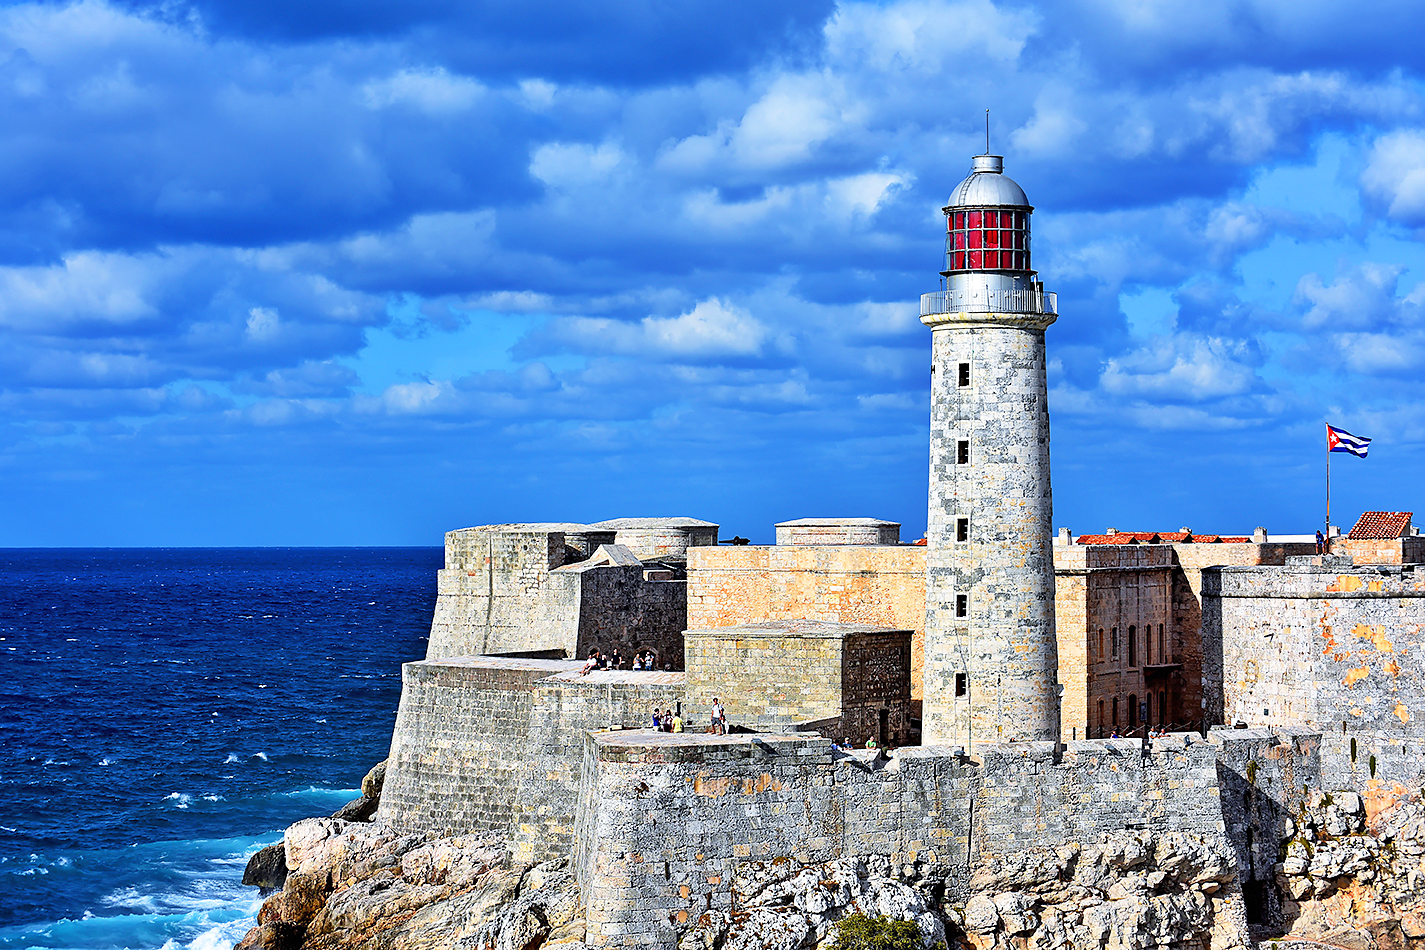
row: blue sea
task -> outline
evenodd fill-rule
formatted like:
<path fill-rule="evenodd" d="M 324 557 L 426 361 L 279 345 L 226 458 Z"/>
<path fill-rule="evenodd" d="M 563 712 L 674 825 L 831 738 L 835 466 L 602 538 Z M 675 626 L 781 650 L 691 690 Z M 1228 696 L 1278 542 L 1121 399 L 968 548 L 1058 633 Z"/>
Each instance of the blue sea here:
<path fill-rule="evenodd" d="M 260 905 L 258 892 L 239 883 L 248 857 L 297 819 L 330 813 L 358 794 L 361 777 L 387 753 L 400 690 L 400 663 L 423 657 L 442 553 L 440 548 L 341 548 L 333 549 L 86 549 L 0 550 L 0 940 L 0 948 L 143 948 L 219 950 L 241 939 Z"/>

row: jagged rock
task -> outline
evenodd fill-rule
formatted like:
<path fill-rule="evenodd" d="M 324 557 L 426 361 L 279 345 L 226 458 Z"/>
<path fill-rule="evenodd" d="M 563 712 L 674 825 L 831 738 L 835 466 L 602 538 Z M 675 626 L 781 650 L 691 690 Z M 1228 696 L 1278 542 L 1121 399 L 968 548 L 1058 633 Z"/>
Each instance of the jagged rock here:
<path fill-rule="evenodd" d="M 813 930 L 812 923 L 806 915 L 789 908 L 758 908 L 735 922 L 728 929 L 721 950 L 799 950 L 807 941 Z"/>
<path fill-rule="evenodd" d="M 941 942 L 956 950 L 1061 950 L 1097 946 L 1128 950 L 1197 945 L 1210 932 L 1215 950 L 1240 946 L 1245 935 L 1224 913 L 1224 900 L 1237 900 L 1231 858 L 1207 840 L 1187 833 L 1151 836 L 1124 831 L 1105 835 L 1095 846 L 1027 849 L 987 862 L 966 878 L 951 880 L 958 869 L 923 861 L 894 861 L 884 855 L 807 865 L 784 858 L 738 866 L 731 880 L 734 913 L 709 911 L 692 920 L 650 910 L 653 933 L 664 927 L 682 950 L 827 950 L 834 939 L 837 920 L 856 912 L 916 922 L 927 949 Z M 291 826 L 284 840 L 285 864 L 291 869 L 282 892 L 266 902 L 244 950 L 583 950 L 586 933 L 579 888 L 565 861 L 528 867 L 513 866 L 503 843 L 471 837 L 429 838 L 402 834 L 382 823 L 355 823 L 339 819 L 314 819 Z M 963 907 L 941 909 L 942 892 L 970 895 Z M 1371 851 L 1358 844 L 1341 844 L 1343 864 Z"/>
<path fill-rule="evenodd" d="M 721 911 L 707 911 L 698 917 L 679 942 L 679 950 L 714 950 L 721 946 L 730 922 L 729 916 Z"/>
<path fill-rule="evenodd" d="M 986 934 L 993 933 L 999 926 L 999 916 L 997 907 L 993 899 L 984 894 L 977 894 L 966 903 L 963 914 L 964 926 L 966 930 L 980 934 Z"/>
<path fill-rule="evenodd" d="M 379 804 L 379 800 L 363 796 L 347 803 L 330 817 L 353 822 L 370 822 L 375 815 Z"/>
<path fill-rule="evenodd" d="M 506 856 L 504 851 L 493 843 L 479 839 L 458 837 L 440 839 L 420 845 L 404 854 L 401 859 L 401 874 L 408 882 L 422 884 L 447 884 L 456 889 L 473 885 L 481 875 L 502 864 Z"/>
<path fill-rule="evenodd" d="M 252 928 L 234 950 L 297 950 L 302 944 L 303 930 L 299 927 L 287 923 L 277 922 L 262 925 Z"/>
<path fill-rule="evenodd" d="M 1011 892 L 998 895 L 994 900 L 994 906 L 1006 933 L 1016 935 L 1027 933 L 1036 929 L 1040 922 L 1038 916 L 1032 912 L 1032 903 L 1024 894 Z"/>
<path fill-rule="evenodd" d="M 282 888 L 286 880 L 288 872 L 284 846 L 282 841 L 260 849 L 252 855 L 244 871 L 242 885 L 259 887 L 263 895 Z"/>
<path fill-rule="evenodd" d="M 387 767 L 387 760 L 383 760 L 367 772 L 361 783 L 362 796 L 379 802 L 382 793 Z"/>
<path fill-rule="evenodd" d="M 277 906 L 278 916 L 282 922 L 304 927 L 322 911 L 331 889 L 329 875 L 318 868 L 290 873 Z"/>

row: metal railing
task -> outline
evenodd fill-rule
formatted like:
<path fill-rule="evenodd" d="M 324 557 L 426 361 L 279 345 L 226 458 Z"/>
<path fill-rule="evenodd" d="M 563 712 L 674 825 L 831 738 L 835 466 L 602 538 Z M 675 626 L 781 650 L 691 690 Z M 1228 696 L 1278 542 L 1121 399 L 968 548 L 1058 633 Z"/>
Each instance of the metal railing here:
<path fill-rule="evenodd" d="M 1002 290 L 979 288 L 970 288 L 927 293 L 921 295 L 920 316 L 942 313 L 971 312 L 1038 313 L 1057 314 L 1057 293 L 1026 289 Z"/>

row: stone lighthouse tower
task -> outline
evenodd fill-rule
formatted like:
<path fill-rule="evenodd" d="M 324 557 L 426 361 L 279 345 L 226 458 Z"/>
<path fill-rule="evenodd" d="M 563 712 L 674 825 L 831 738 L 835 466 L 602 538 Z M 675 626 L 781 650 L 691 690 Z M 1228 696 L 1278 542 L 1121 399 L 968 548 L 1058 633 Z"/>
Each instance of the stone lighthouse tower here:
<path fill-rule="evenodd" d="M 1002 156 L 975 155 L 970 175 L 956 187 L 946 207 L 945 290 L 921 296 L 921 321 L 932 329 L 932 362 L 927 597 L 923 692 L 923 743 L 973 747 L 988 742 L 1058 739 L 1058 703 L 1045 330 L 1056 319 L 1057 297 L 1044 291 L 1030 263 L 1030 205 L 1023 190 L 1003 173 Z"/>

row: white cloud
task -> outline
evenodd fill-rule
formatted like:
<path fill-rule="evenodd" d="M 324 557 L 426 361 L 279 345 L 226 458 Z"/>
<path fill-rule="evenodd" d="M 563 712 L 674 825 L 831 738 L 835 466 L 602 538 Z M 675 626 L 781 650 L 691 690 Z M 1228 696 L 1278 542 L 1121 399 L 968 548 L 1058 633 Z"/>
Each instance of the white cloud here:
<path fill-rule="evenodd" d="M 1317 273 L 1306 274 L 1298 282 L 1294 298 L 1296 303 L 1308 305 L 1302 321 L 1306 328 L 1323 327 L 1336 330 L 1371 328 L 1386 322 L 1393 322 L 1400 305 L 1395 293 L 1397 284 L 1405 269 L 1402 265 L 1372 263 L 1368 262 L 1349 270 L 1328 286 Z"/>
<path fill-rule="evenodd" d="M 942 0 L 905 0 L 887 5 L 850 2 L 841 3 L 825 27 L 828 58 L 841 67 L 859 66 L 881 72 L 905 71 L 923 75 L 940 71 L 948 61 L 959 63 L 970 57 L 1002 66 L 1015 60 L 1038 27 L 1039 14 L 1025 9 L 1004 9 L 986 0 L 947 3 Z"/>
<path fill-rule="evenodd" d="M 1412 128 L 1393 131 L 1379 137 L 1371 147 L 1361 178 L 1363 192 L 1386 208 L 1388 216 L 1396 220 L 1417 226 L 1425 222 L 1425 131 Z"/>
<path fill-rule="evenodd" d="M 484 85 L 468 77 L 451 75 L 442 67 L 419 69 L 403 69 L 386 78 L 367 82 L 361 89 L 361 100 L 368 109 L 382 109 L 397 105 L 409 105 L 429 114 L 446 114 L 469 110 L 486 92 Z"/>
<path fill-rule="evenodd" d="M 278 312 L 274 309 L 261 307 L 250 308 L 246 324 L 246 337 L 253 342 L 267 342 L 274 339 L 280 334 L 281 324 Z"/>
<path fill-rule="evenodd" d="M 530 164 L 530 174 L 550 186 L 566 189 L 574 189 L 594 185 L 605 180 L 618 169 L 624 158 L 622 151 L 616 143 L 606 141 L 596 146 L 578 143 L 557 143 L 540 146 L 533 154 Z"/>
<path fill-rule="evenodd" d="M 1251 392 L 1259 380 L 1251 363 L 1256 354 L 1251 346 L 1241 341 L 1178 334 L 1151 338 L 1144 346 L 1107 361 L 1101 377 L 1101 385 L 1106 392 L 1118 396 L 1154 397 L 1172 400 L 1203 401 Z"/>

